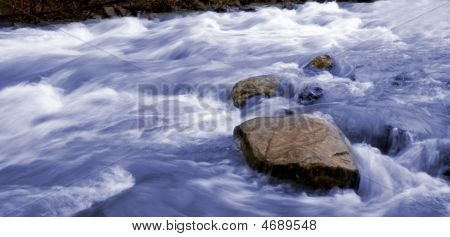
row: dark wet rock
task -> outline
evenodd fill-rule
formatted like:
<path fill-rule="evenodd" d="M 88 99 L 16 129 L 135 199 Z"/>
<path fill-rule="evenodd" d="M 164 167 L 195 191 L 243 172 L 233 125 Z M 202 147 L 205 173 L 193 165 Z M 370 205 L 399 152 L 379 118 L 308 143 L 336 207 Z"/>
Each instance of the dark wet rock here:
<path fill-rule="evenodd" d="M 280 84 L 281 80 L 275 76 L 269 75 L 259 76 L 253 77 L 237 82 L 232 89 L 231 96 L 233 103 L 236 107 L 243 107 L 246 103 L 246 101 L 252 97 L 257 96 L 261 96 L 270 97 L 275 95 Z"/>
<path fill-rule="evenodd" d="M 439 156 L 440 163 L 442 175 L 450 179 L 450 147 L 448 146 L 447 146 L 441 150 Z"/>
<path fill-rule="evenodd" d="M 103 8 L 104 12 L 107 17 L 116 17 L 117 15 L 117 14 L 114 7 L 112 6 L 106 6 L 104 7 Z"/>
<path fill-rule="evenodd" d="M 218 7 L 214 9 L 215 12 L 220 13 L 225 13 L 229 11 L 229 9 L 225 7 Z"/>
<path fill-rule="evenodd" d="M 400 153 L 405 148 L 410 145 L 413 140 L 412 135 L 407 131 L 403 129 L 395 127 L 387 126 L 386 130 L 387 130 L 386 147 L 385 145 L 384 151 L 389 155 L 396 155 Z"/>
<path fill-rule="evenodd" d="M 405 85 L 410 79 L 406 74 L 400 74 L 396 76 L 395 76 L 393 80 L 392 85 L 397 86 Z"/>
<path fill-rule="evenodd" d="M 293 115 L 294 113 L 295 112 L 289 109 L 285 109 L 283 110 L 285 115 Z"/>
<path fill-rule="evenodd" d="M 294 115 L 294 111 L 293 111 L 290 109 L 281 109 L 277 111 L 274 114 L 275 117 L 282 117 Z"/>
<path fill-rule="evenodd" d="M 260 172 L 266 173 L 278 178 L 292 180 L 302 185 L 323 189 L 329 189 L 336 186 L 343 188 L 357 188 L 359 183 L 359 174 L 354 162 L 352 154 L 340 130 L 333 124 L 325 120 L 307 115 L 295 116 L 255 118 L 244 123 L 235 128 L 234 134 L 249 165 Z"/>
<path fill-rule="evenodd" d="M 316 101 L 320 99 L 323 95 L 323 90 L 321 87 L 315 86 L 307 86 L 301 91 L 298 97 L 298 101 L 300 104 L 307 105 L 313 104 Z"/>
<path fill-rule="evenodd" d="M 119 16 L 130 16 L 133 14 L 130 11 L 120 6 L 115 6 L 116 12 L 117 12 L 121 15 Z"/>
<path fill-rule="evenodd" d="M 241 11 L 248 12 L 256 12 L 256 8 L 253 6 L 242 6 L 238 9 Z"/>
<path fill-rule="evenodd" d="M 449 169 L 443 173 L 443 175 L 449 178 L 450 178 L 450 169 Z"/>
<path fill-rule="evenodd" d="M 425 77 L 426 75 L 426 73 L 422 70 L 416 70 L 418 71 L 407 72 L 403 72 L 397 75 L 393 78 L 392 85 L 397 86 L 405 86 L 410 84 L 415 80 L 417 80 Z"/>

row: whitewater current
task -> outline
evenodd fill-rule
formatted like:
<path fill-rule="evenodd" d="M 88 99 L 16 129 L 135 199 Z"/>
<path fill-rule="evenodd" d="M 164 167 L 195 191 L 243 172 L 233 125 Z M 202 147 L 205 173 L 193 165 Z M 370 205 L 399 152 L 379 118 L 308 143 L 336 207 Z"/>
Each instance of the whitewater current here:
<path fill-rule="evenodd" d="M 255 12 L 195 13 L 168 16 L 163 19 L 122 18 L 34 27 L 0 28 L 0 216 L 450 216 L 450 183 L 445 174 L 450 175 L 450 66 L 450 3 L 446 0 L 395 0 L 358 4 L 316 3 L 312 2 L 289 9 L 259 6 Z M 359 189 L 334 189 L 324 192 L 308 190 L 288 182 L 271 178 L 248 167 L 233 138 L 233 128 L 246 120 L 258 116 L 278 116 L 288 110 L 297 113 L 311 113 L 334 121 L 349 139 L 361 177 Z M 249 77 L 268 74 L 276 75 L 293 87 L 294 95 L 310 84 L 323 88 L 324 96 L 314 104 L 302 105 L 293 97 L 260 98 L 244 110 L 235 108 L 229 98 L 234 83 Z M 309 74 L 303 69 L 312 57 L 329 53 L 339 64 L 337 71 Z"/>

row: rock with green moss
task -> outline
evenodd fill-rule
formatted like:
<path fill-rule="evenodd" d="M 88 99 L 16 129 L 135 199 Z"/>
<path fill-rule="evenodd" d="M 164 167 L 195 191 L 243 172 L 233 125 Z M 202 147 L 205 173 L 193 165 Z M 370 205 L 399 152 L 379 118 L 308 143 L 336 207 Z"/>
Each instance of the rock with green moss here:
<path fill-rule="evenodd" d="M 239 108 L 245 106 L 247 100 L 255 96 L 261 96 L 270 97 L 275 95 L 280 85 L 281 80 L 275 76 L 269 75 L 259 76 L 253 77 L 240 81 L 234 85 L 232 89 L 232 93 L 231 97 L 234 105 Z"/>

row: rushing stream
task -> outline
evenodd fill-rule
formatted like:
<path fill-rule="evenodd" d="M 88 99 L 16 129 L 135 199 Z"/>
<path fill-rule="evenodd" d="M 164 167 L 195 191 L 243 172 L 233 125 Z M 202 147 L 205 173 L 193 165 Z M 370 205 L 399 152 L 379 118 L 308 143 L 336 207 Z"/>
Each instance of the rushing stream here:
<path fill-rule="evenodd" d="M 256 12 L 202 13 L 166 17 L 162 20 L 123 18 L 31 28 L 1 28 L 0 36 L 0 216 L 330 216 L 450 216 L 450 182 L 444 175 L 450 168 L 450 5 L 449 0 L 398 0 L 359 4 L 307 3 L 292 10 L 269 7 L 258 8 Z M 335 189 L 324 193 L 305 190 L 288 182 L 272 179 L 249 168 L 236 145 L 232 135 L 234 126 L 255 116 L 275 116 L 287 110 L 312 113 L 334 120 L 351 141 L 361 179 L 358 191 Z M 293 85 L 294 93 L 311 84 L 323 88 L 324 97 L 312 105 L 300 105 L 294 97 L 274 97 L 261 100 L 243 112 L 233 106 L 229 99 L 230 89 L 238 81 L 252 76 L 274 74 Z M 338 71 L 309 74 L 302 69 L 311 58 L 325 53 L 333 56 L 339 63 Z"/>

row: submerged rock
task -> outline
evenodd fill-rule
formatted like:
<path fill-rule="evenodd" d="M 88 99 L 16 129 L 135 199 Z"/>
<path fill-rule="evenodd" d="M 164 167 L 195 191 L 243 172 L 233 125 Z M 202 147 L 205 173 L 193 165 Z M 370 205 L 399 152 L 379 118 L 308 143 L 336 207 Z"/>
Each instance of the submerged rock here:
<path fill-rule="evenodd" d="M 312 67 L 319 69 L 323 69 L 330 70 L 333 66 L 333 60 L 331 56 L 329 55 L 322 55 L 313 59 L 309 64 Z"/>
<path fill-rule="evenodd" d="M 439 155 L 440 165 L 442 166 L 441 170 L 443 171 L 442 174 L 445 177 L 450 180 L 450 147 L 446 147 L 446 149 L 441 150 Z"/>
<path fill-rule="evenodd" d="M 260 95 L 268 97 L 274 96 L 280 84 L 281 80 L 274 76 L 268 75 L 259 76 L 253 77 L 240 81 L 232 87 L 231 97 L 234 105 L 239 108 L 245 105 L 246 100 L 254 96 Z"/>
<path fill-rule="evenodd" d="M 270 174 L 274 177 L 292 180 L 300 184 L 322 189 L 329 189 L 336 186 L 343 188 L 357 188 L 359 181 L 359 174 L 354 162 L 352 154 L 338 128 L 326 120 L 306 115 L 300 116 L 272 117 L 256 118 L 243 123 L 235 128 L 234 135 L 238 140 L 242 151 L 249 165 L 259 171 Z"/>
<path fill-rule="evenodd" d="M 321 73 L 325 71 L 327 71 L 331 73 L 334 68 L 333 59 L 330 55 L 322 55 L 314 58 L 306 64 L 303 68 L 304 71 L 307 76 L 313 76 Z"/>
<path fill-rule="evenodd" d="M 273 113 L 273 117 L 280 117 L 291 116 L 295 114 L 291 109 L 287 109 L 283 108 L 285 109 L 280 109 L 276 111 Z"/>
<path fill-rule="evenodd" d="M 415 81 L 426 77 L 426 73 L 422 70 L 414 70 L 416 71 L 408 72 L 403 72 L 395 76 L 391 84 L 395 86 L 406 86 L 414 82 Z"/>
<path fill-rule="evenodd" d="M 450 179 L 450 169 L 449 169 L 443 173 L 443 175 Z"/>
<path fill-rule="evenodd" d="M 395 155 L 399 154 L 402 150 L 411 144 L 413 140 L 412 135 L 407 131 L 403 129 L 395 127 L 389 126 L 387 126 L 388 134 L 386 141 L 386 146 L 384 150 L 389 155 Z"/>
<path fill-rule="evenodd" d="M 307 86 L 301 91 L 298 97 L 298 101 L 299 103 L 304 105 L 308 105 L 312 104 L 323 96 L 323 89 L 317 86 Z"/>
<path fill-rule="evenodd" d="M 391 84 L 395 86 L 400 86 L 405 85 L 411 80 L 408 76 L 407 74 L 403 73 L 401 74 L 400 74 L 394 77 L 393 82 Z"/>
<path fill-rule="evenodd" d="M 344 59 L 342 58 L 334 58 L 328 54 L 316 57 L 307 63 L 301 61 L 302 69 L 306 76 L 315 76 L 324 72 L 328 72 L 335 76 L 348 78 L 352 80 L 356 80 L 355 71 L 355 67 Z"/>

